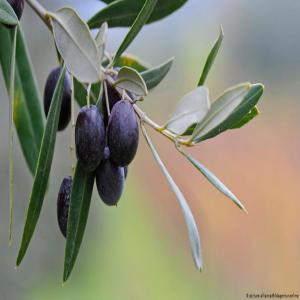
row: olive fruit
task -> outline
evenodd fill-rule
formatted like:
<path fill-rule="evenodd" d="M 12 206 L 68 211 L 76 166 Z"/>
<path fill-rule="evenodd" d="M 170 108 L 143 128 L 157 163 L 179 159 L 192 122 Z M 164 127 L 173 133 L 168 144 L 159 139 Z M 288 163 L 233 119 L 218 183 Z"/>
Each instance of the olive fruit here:
<path fill-rule="evenodd" d="M 63 179 L 61 186 L 60 187 L 60 188 L 57 200 L 57 217 L 60 230 L 64 237 L 66 237 L 67 227 L 68 215 L 70 199 L 72 186 L 72 179 L 69 175 Z"/>
<path fill-rule="evenodd" d="M 76 151 L 77 157 L 82 166 L 85 170 L 90 172 L 95 170 L 102 160 L 105 146 L 105 128 L 102 116 L 95 105 L 91 105 L 89 109 L 87 106 L 81 108 L 77 118 L 75 130 L 75 139 Z"/>
<path fill-rule="evenodd" d="M 111 84 L 107 83 L 107 93 L 109 105 L 110 112 L 111 111 L 113 107 L 117 102 L 121 100 L 120 97 L 119 93 L 117 91 Z M 105 95 L 105 91 L 103 91 L 102 97 L 101 102 L 102 100 L 102 107 L 103 117 L 105 125 L 107 125 L 108 121 L 108 113 L 106 99 Z"/>
<path fill-rule="evenodd" d="M 106 146 L 105 151 L 104 158 L 98 167 L 95 174 L 97 189 L 100 197 L 106 205 L 113 206 L 117 204 L 122 194 L 124 187 L 125 178 L 124 169 L 120 167 L 114 165 L 109 158 L 109 150 Z"/>
<path fill-rule="evenodd" d="M 58 129 L 60 131 L 66 128 L 70 120 L 71 116 L 71 81 L 70 76 L 68 72 L 66 72 L 63 91 L 61 109 L 59 120 Z M 49 75 L 47 79 L 44 91 L 44 109 L 46 117 L 47 117 L 50 107 L 55 88 L 60 75 L 62 71 L 61 66 L 52 70 Z"/>
<path fill-rule="evenodd" d="M 129 165 L 133 159 L 137 151 L 138 144 L 139 138 L 139 131 L 137 119 L 132 104 L 125 100 L 121 100 L 115 104 L 111 112 L 108 125 L 107 132 L 107 141 L 111 156 L 109 157 L 115 165 L 124 167 Z"/>
<path fill-rule="evenodd" d="M 20 20 L 23 13 L 24 8 L 24 4 L 25 0 L 8 0 L 9 5 L 10 4 L 14 11 L 18 19 Z"/>

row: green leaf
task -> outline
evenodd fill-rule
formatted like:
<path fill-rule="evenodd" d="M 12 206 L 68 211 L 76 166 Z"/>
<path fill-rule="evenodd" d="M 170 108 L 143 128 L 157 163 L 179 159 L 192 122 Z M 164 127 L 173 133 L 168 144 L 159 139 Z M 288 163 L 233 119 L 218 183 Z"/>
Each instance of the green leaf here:
<path fill-rule="evenodd" d="M 142 8 L 138 15 L 134 21 L 132 26 L 119 47 L 115 55 L 113 63 L 114 64 L 117 60 L 123 53 L 128 47 L 137 35 L 148 20 L 158 0 L 146 0 L 145 3 Z"/>
<path fill-rule="evenodd" d="M 173 63 L 174 59 L 175 58 L 171 58 L 162 64 L 156 67 L 149 69 L 145 71 L 141 72 L 141 76 L 142 76 L 147 86 L 148 90 L 155 88 L 165 77 L 169 71 Z"/>
<path fill-rule="evenodd" d="M 194 261 L 197 269 L 201 270 L 203 265 L 202 261 L 201 246 L 199 235 L 198 231 L 197 226 L 192 213 L 186 201 L 184 196 L 178 187 L 169 173 L 167 169 L 160 158 L 145 129 L 142 125 L 142 131 L 155 159 L 162 171 L 176 196 L 178 202 L 181 208 L 188 230 L 190 243 L 192 250 Z"/>
<path fill-rule="evenodd" d="M 17 47 L 15 83 L 14 112 L 14 121 L 23 154 L 30 170 L 33 175 L 35 172 L 39 149 L 42 137 L 44 127 L 39 95 L 36 82 L 29 55 L 28 54 L 22 33 L 19 28 L 17 39 Z M 10 64 L 12 49 L 12 38 L 10 30 L 9 30 L 0 24 L 0 61 L 7 90 L 9 90 L 10 70 Z"/>
<path fill-rule="evenodd" d="M 198 86 L 200 86 L 204 85 L 205 82 L 209 72 L 214 62 L 222 43 L 224 35 L 223 30 L 221 27 L 220 33 L 218 38 L 215 42 L 207 59 L 199 81 L 198 84 Z"/>
<path fill-rule="evenodd" d="M 236 123 L 234 125 L 230 126 L 230 129 L 238 129 L 245 125 L 257 116 L 259 115 L 259 111 L 257 107 L 256 106 L 250 111 Z"/>
<path fill-rule="evenodd" d="M 0 0 L 0 23 L 7 25 L 14 26 L 18 24 L 18 19 L 13 9 L 7 0 Z"/>
<path fill-rule="evenodd" d="M 21 244 L 16 262 L 17 266 L 20 264 L 26 252 L 38 221 L 46 191 L 51 168 L 55 145 L 57 131 L 61 106 L 65 75 L 65 68 L 59 78 L 52 98 L 47 120 L 40 151 L 35 175 L 26 218 Z"/>
<path fill-rule="evenodd" d="M 186 153 L 181 149 L 177 147 L 177 149 L 188 161 L 192 163 L 194 167 L 201 172 L 210 183 L 223 194 L 234 202 L 238 207 L 246 212 L 247 212 L 245 208 L 241 202 L 238 199 L 221 181 L 210 171 L 204 166 L 197 161 L 192 157 Z"/>
<path fill-rule="evenodd" d="M 142 72 L 147 70 L 151 67 L 150 66 L 149 64 L 142 61 L 140 59 L 133 55 L 129 54 L 124 54 L 120 57 L 119 57 L 115 63 L 115 67 L 120 67 L 120 68 L 125 66 L 130 67 L 134 69 L 139 72 Z"/>
<path fill-rule="evenodd" d="M 109 4 L 109 5 L 104 8 L 97 13 L 88 21 L 88 25 L 92 28 L 99 28 L 103 22 L 107 22 L 110 27 L 127 27 L 131 26 L 144 4 L 145 0 L 118 0 L 116 1 L 104 1 Z M 171 14 L 185 4 L 188 0 L 159 0 L 156 5 L 147 23 L 151 23 L 162 19 Z"/>
<path fill-rule="evenodd" d="M 83 237 L 87 221 L 89 211 L 93 188 L 94 181 L 94 177 L 93 173 L 87 172 L 84 171 L 78 163 L 77 165 L 73 182 L 70 202 L 69 215 L 68 217 L 67 232 L 65 254 L 64 270 L 63 281 L 65 282 L 70 275 L 74 266 L 80 247 Z"/>
<path fill-rule="evenodd" d="M 139 73 L 134 69 L 129 67 L 122 67 L 118 73 L 118 75 L 114 85 L 118 87 L 126 90 L 138 96 L 145 96 L 148 94 L 147 87 L 143 79 Z"/>
<path fill-rule="evenodd" d="M 244 98 L 247 94 L 251 88 L 251 83 L 244 83 L 246 84 L 241 84 L 232 88 L 228 90 L 216 100 L 212 103 L 211 108 L 208 114 L 205 119 L 204 119 L 198 124 L 194 130 L 191 140 L 193 144 L 197 143 L 202 140 L 203 137 L 212 131 L 218 132 L 219 127 L 232 113 L 242 102 Z"/>
<path fill-rule="evenodd" d="M 211 138 L 223 132 L 228 129 L 230 129 L 240 122 L 246 122 L 241 120 L 248 114 L 251 109 L 253 109 L 258 102 L 263 93 L 264 88 L 262 84 L 254 84 L 249 86 L 250 88 L 247 93 L 242 96 L 242 101 L 227 118 L 225 118 L 223 122 L 219 123 L 218 126 L 211 130 L 205 134 L 202 133 L 201 141 L 207 139 Z"/>
<path fill-rule="evenodd" d="M 201 86 L 192 91 L 183 97 L 176 107 L 174 112 L 171 117 L 168 121 L 164 127 L 176 134 L 179 135 L 183 134 L 191 125 L 201 122 L 205 117 L 209 111 L 210 107 L 209 95 L 208 90 L 206 87 Z"/>
<path fill-rule="evenodd" d="M 100 81 L 102 76 L 101 69 L 101 61 L 102 57 L 97 48 L 95 40 L 92 37 L 87 25 L 78 15 L 73 9 L 66 7 L 59 10 L 55 13 L 51 14 L 54 38 L 59 52 L 63 58 L 70 73 L 80 81 L 87 83 L 94 83 Z"/>
<path fill-rule="evenodd" d="M 95 39 L 97 47 L 101 57 L 104 57 L 104 54 L 106 46 L 107 35 L 108 27 L 107 22 L 104 22 L 101 26 L 99 30 Z"/>

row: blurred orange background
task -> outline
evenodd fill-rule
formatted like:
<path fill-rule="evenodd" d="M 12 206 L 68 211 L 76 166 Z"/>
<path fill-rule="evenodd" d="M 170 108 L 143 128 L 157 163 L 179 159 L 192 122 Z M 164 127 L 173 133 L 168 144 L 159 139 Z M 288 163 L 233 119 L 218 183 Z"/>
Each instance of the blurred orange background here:
<path fill-rule="evenodd" d="M 300 293 L 300 219 L 298 215 L 300 208 L 298 181 L 300 177 L 299 91 L 300 65 L 299 2 L 288 0 L 244 0 L 240 1 L 226 0 L 190 0 L 182 9 L 166 19 L 145 27 L 128 51 L 155 65 L 175 55 L 175 62 L 169 75 L 141 106 L 158 123 L 164 122 L 182 96 L 195 87 L 207 54 L 222 25 L 225 33 L 224 43 L 207 82 L 212 99 L 234 84 L 247 81 L 265 83 L 265 93 L 259 105 L 261 114 L 242 129 L 229 131 L 190 150 L 194 157 L 212 171 L 235 193 L 248 209 L 248 214 L 243 213 L 213 187 L 185 160 L 176 152 L 174 146 L 155 132 L 149 131 L 165 163 L 189 202 L 200 230 L 204 259 L 204 270 L 200 273 L 195 270 L 190 251 L 185 224 L 175 197 L 142 138 L 138 154 L 130 170 L 125 193 L 116 209 L 107 207 L 100 201 L 96 191 L 86 232 L 76 267 L 68 283 L 61 288 L 64 252 L 64 241 L 59 232 L 56 219 L 56 196 L 62 179 L 69 171 L 68 145 L 70 133 L 64 132 L 58 136 L 49 190 L 37 229 L 23 264 L 15 271 L 14 266 L 21 235 L 25 212 L 32 182 L 17 141 L 15 148 L 15 199 L 14 243 L 12 248 L 8 248 L 8 103 L 1 73 L 0 84 L 2 107 L 0 112 L 1 132 L 0 156 L 1 160 L 0 179 L 1 196 L 0 299 L 246 299 L 246 293 Z M 41 93 L 48 73 L 57 64 L 52 38 L 39 20 L 27 6 L 22 20 Z M 98 1 L 57 1 L 43 0 L 43 5 L 52 10 L 66 4 L 73 5 L 85 19 L 104 5 Z M 112 29 L 109 34 L 109 51 L 115 51 L 127 29 Z"/>

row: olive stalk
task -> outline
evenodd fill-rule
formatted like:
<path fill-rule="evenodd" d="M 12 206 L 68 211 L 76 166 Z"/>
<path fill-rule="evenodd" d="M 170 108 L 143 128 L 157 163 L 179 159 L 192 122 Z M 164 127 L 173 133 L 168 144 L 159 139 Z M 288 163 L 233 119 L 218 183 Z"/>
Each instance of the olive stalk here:
<path fill-rule="evenodd" d="M 129 101 L 133 103 L 133 107 L 138 117 L 142 120 L 144 124 L 146 124 L 151 127 L 158 132 L 166 137 L 170 140 L 176 145 L 193 146 L 186 138 L 179 137 L 163 127 L 159 125 L 147 116 L 145 112 L 140 109 L 128 95 L 125 91 L 124 98 Z M 52 32 L 52 25 L 50 21 L 49 14 L 45 8 L 36 0 L 26 0 L 27 2 Z M 106 79 L 109 83 L 114 84 L 114 80 L 108 74 L 114 73 L 112 69 L 109 69 L 109 65 L 108 68 L 105 70 L 102 69 L 106 75 Z M 124 95 L 121 92 L 120 96 Z M 108 55 L 108 53 L 105 54 Z"/>

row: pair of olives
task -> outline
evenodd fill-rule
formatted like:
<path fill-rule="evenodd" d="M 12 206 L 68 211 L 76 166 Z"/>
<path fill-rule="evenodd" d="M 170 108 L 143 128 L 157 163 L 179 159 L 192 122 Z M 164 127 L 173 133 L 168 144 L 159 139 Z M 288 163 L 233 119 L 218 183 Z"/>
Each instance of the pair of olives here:
<path fill-rule="evenodd" d="M 75 129 L 75 142 L 77 159 L 82 168 L 86 171 L 94 174 L 99 195 L 105 204 L 112 206 L 117 204 L 122 195 L 128 170 L 128 166 L 134 158 L 137 151 L 139 139 L 139 131 L 137 119 L 132 104 L 126 100 L 121 100 L 119 94 L 112 85 L 107 84 L 108 90 L 108 100 L 110 115 L 109 115 L 105 98 L 103 97 L 101 103 L 102 114 L 95 105 L 81 107 L 77 117 Z M 59 191 L 57 203 L 57 213 L 59 226 L 64 236 L 66 236 L 66 231 L 70 197 L 72 186 L 72 178 L 68 176 L 64 178 Z M 62 130 L 66 128 L 71 118 L 71 84 L 70 75 L 66 72 L 60 115 L 59 119 L 58 130 Z M 56 84 L 62 69 L 57 67 L 50 74 L 47 80 L 44 92 L 44 109 L 47 117 Z"/>

